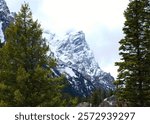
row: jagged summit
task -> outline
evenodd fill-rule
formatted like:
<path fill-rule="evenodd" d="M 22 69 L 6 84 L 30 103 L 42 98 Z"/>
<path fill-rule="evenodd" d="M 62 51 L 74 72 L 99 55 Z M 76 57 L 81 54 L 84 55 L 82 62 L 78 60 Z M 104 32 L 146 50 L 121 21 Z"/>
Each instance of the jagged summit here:
<path fill-rule="evenodd" d="M 85 39 L 85 35 L 82 30 L 77 32 L 72 32 L 66 35 L 65 35 L 63 40 L 59 40 L 54 38 L 54 39 L 50 41 L 50 45 L 52 50 L 55 53 L 56 57 L 65 63 L 69 65 L 68 66 L 76 70 L 82 74 L 88 77 L 89 75 L 91 79 L 91 81 L 95 80 L 93 78 L 93 76 L 96 76 L 103 75 L 103 71 L 100 68 L 98 64 L 95 60 L 94 56 L 87 43 Z"/>

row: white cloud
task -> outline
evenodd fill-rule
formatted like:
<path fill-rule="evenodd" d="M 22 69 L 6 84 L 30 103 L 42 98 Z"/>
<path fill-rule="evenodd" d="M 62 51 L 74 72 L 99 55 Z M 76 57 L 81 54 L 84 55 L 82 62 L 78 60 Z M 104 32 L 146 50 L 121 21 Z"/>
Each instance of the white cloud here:
<path fill-rule="evenodd" d="M 42 0 L 42 3 L 39 9 L 39 10 L 44 17 L 46 17 L 44 23 L 47 26 L 49 23 L 50 20 L 51 28 L 53 29 L 60 32 L 61 31 L 68 30 L 66 29 L 74 27 L 72 28 L 80 29 L 84 30 L 89 31 L 98 25 L 98 24 L 105 25 L 111 29 L 112 29 L 118 26 L 122 25 L 122 22 L 124 19 L 122 15 L 124 15 L 122 13 L 126 7 L 127 1 L 129 0 L 122 0 L 124 1 L 118 0 Z"/>
<path fill-rule="evenodd" d="M 87 41 L 91 48 L 94 52 L 96 59 L 100 64 L 100 67 L 105 71 L 109 72 L 114 76 L 116 77 L 116 73 L 117 73 L 116 69 L 114 66 L 114 62 L 118 60 L 119 56 L 118 55 L 118 41 L 123 37 L 122 32 L 122 30 L 123 24 L 125 20 L 123 16 L 123 13 L 126 8 L 129 1 L 130 0 L 16 0 L 14 1 L 10 0 L 6 0 L 7 3 L 11 11 L 18 11 L 22 2 L 26 1 L 29 3 L 35 19 L 38 19 L 44 28 L 54 32 L 58 34 L 62 34 L 66 31 L 70 30 L 71 29 L 79 30 L 83 30 L 86 34 Z"/>

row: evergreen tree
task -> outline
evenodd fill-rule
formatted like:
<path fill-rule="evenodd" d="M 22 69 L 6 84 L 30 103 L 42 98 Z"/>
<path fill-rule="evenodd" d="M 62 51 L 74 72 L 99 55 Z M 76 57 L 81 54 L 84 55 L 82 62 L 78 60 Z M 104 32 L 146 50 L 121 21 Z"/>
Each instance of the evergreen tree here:
<path fill-rule="evenodd" d="M 42 30 L 39 23 L 32 19 L 32 14 L 28 5 L 29 4 L 25 4 L 21 6 L 21 10 L 16 16 L 14 21 L 7 29 L 5 34 L 6 38 L 6 43 L 0 50 L 0 102 L 0 106 L 65 106 L 71 103 L 72 105 L 75 104 L 76 100 L 72 101 L 71 96 L 68 100 L 63 93 L 63 89 L 66 83 L 64 76 L 58 77 L 54 77 L 52 73 L 51 68 L 56 67 L 56 62 L 52 57 L 48 57 L 47 54 L 49 48 L 46 43 L 45 39 L 42 38 Z"/>
<path fill-rule="evenodd" d="M 129 106 L 150 106 L 150 65 L 149 67 L 150 61 L 150 0 L 130 0 L 130 2 L 127 9 L 124 14 L 126 19 L 123 30 L 125 35 L 124 39 L 123 39 L 119 42 L 120 44 L 120 49 L 119 47 L 121 58 L 121 62 L 116 62 L 116 65 L 119 66 L 118 72 L 119 72 L 117 79 L 115 83 L 117 87 L 116 95 L 117 97 L 118 105 L 121 106 L 122 102 L 124 105 L 124 103 L 128 105 Z"/>
<path fill-rule="evenodd" d="M 95 89 L 95 91 L 93 91 L 93 92 L 90 99 L 90 103 L 91 103 L 93 107 L 98 107 L 103 100 L 107 97 L 106 95 L 106 91 L 102 90 L 104 89 L 98 88 L 100 89 Z"/>

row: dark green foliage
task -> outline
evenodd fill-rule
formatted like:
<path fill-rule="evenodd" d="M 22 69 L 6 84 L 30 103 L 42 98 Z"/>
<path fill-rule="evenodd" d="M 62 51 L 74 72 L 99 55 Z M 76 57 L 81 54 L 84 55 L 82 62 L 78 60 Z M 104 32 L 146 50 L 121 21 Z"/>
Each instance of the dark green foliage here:
<path fill-rule="evenodd" d="M 106 91 L 102 90 L 104 89 L 98 88 L 100 89 L 95 89 L 95 91 L 93 91 L 92 95 L 90 97 L 90 103 L 91 103 L 93 107 L 98 107 L 103 100 L 107 97 L 107 95 Z"/>
<path fill-rule="evenodd" d="M 0 106 L 66 106 L 70 105 L 71 106 L 75 105 L 77 100 L 72 98 L 68 95 L 63 93 L 63 90 L 67 83 L 64 76 L 58 77 L 53 77 L 52 73 L 51 68 L 56 66 L 56 62 L 52 57 L 48 57 L 47 54 L 49 48 L 46 44 L 46 40 L 42 38 L 42 31 L 39 23 L 32 19 L 32 14 L 28 5 L 29 4 L 24 4 L 22 7 L 20 12 L 16 15 L 15 20 L 7 29 L 5 33 L 6 39 L 6 43 L 0 50 L 0 102 Z"/>
<path fill-rule="evenodd" d="M 84 103 L 85 102 L 89 104 L 89 107 L 96 107 L 100 106 L 100 105 L 103 101 L 104 99 L 109 97 L 113 95 L 114 95 L 114 91 L 110 89 L 109 90 L 105 90 L 101 88 L 98 88 L 94 90 L 91 94 L 91 95 L 88 96 L 83 98 L 84 97 L 82 97 L 78 99 L 80 103 Z"/>
<path fill-rule="evenodd" d="M 121 106 L 121 104 L 125 104 L 128 106 L 150 106 L 150 65 L 149 67 L 150 61 L 150 1 L 148 0 L 131 0 L 129 4 L 127 9 L 124 14 L 126 19 L 123 30 L 125 35 L 124 39 L 123 39 L 119 42 L 120 44 L 120 49 L 119 47 L 121 58 L 121 62 L 116 62 L 116 65 L 119 66 L 118 72 L 119 72 L 117 80 L 115 83 L 117 87 L 117 89 L 116 93 L 119 106 Z"/>

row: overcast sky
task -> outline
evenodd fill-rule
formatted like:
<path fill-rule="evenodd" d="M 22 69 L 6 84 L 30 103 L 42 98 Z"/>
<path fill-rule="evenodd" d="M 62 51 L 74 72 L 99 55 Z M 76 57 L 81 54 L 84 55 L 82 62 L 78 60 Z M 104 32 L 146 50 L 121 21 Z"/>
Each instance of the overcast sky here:
<path fill-rule="evenodd" d="M 117 67 L 114 66 L 114 62 L 119 61 L 118 49 L 119 45 L 118 43 L 121 38 L 123 38 L 122 28 L 125 20 L 123 13 L 124 11 L 127 7 L 129 0 L 4 0 L 8 3 L 7 4 L 10 9 L 10 11 L 14 11 L 16 12 L 20 9 L 21 5 L 24 1 L 28 2 L 32 11 L 34 18 L 39 20 L 39 22 L 45 30 L 48 30 L 59 35 L 63 35 L 66 32 L 72 30 L 81 30 L 85 33 L 86 39 L 89 45 L 95 56 L 96 60 L 99 64 L 102 70 L 109 72 L 115 77 L 117 76 Z"/>

